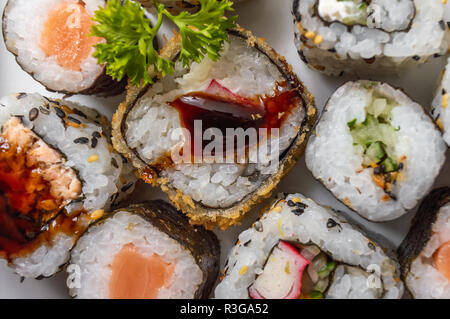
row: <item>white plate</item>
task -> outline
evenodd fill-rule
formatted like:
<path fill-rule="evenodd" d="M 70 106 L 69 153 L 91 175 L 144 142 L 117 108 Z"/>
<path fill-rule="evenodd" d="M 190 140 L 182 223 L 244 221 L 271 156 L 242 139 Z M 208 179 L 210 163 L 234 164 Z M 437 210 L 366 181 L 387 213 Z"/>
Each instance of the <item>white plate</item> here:
<path fill-rule="evenodd" d="M 332 78 L 310 70 L 300 60 L 294 45 L 291 10 L 292 0 L 250 0 L 236 6 L 236 13 L 240 15 L 238 21 L 240 25 L 253 31 L 256 36 L 265 38 L 270 45 L 286 58 L 300 78 L 316 98 L 317 109 L 321 110 L 331 93 L 350 78 Z M 414 211 L 393 222 L 376 224 L 365 221 L 338 201 L 318 182 L 312 176 L 305 166 L 304 159 L 301 159 L 290 174 L 281 183 L 277 192 L 300 192 L 320 203 L 345 212 L 345 215 L 368 230 L 371 235 L 380 236 L 386 239 L 388 244 L 397 247 L 408 231 Z M 41 280 L 28 279 L 21 283 L 19 277 L 1 260 L 0 265 L 0 298 L 68 298 L 65 282 L 66 278 L 65 273 L 60 273 L 52 278 Z M 430 105 L 437 82 L 444 63 L 444 58 L 434 58 L 428 63 L 399 77 L 377 78 L 404 89 L 408 95 L 426 107 Z M 18 66 L 13 57 L 5 48 L 3 41 L 0 41 L 0 96 L 18 92 L 36 92 L 53 97 L 61 97 L 61 95 L 48 92 L 44 87 L 35 81 Z M 222 262 L 224 262 L 227 254 L 236 241 L 238 234 L 257 219 L 258 214 L 256 210 L 245 218 L 242 226 L 232 228 L 224 232 L 215 231 L 222 243 Z M 116 107 L 122 100 L 123 96 L 105 99 L 86 96 L 74 96 L 69 99 L 95 108 L 111 117 Z M 164 198 L 159 191 L 141 183 L 133 197 L 134 202 L 160 197 Z M 436 182 L 435 187 L 450 185 L 450 160 L 447 160 L 445 166 Z M 2 10 L 7 0 L 0 0 L 0 9 Z"/>

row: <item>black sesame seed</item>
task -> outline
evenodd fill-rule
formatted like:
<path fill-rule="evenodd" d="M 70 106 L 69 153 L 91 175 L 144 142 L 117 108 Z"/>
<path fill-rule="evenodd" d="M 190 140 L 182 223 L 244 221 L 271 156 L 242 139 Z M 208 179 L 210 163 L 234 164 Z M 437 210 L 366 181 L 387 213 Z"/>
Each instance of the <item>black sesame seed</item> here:
<path fill-rule="evenodd" d="M 61 118 L 62 119 L 64 119 L 66 115 L 64 111 L 60 108 L 59 107 L 55 107 L 56 112 L 57 116 Z"/>
<path fill-rule="evenodd" d="M 302 18 L 301 14 L 298 12 L 295 13 L 295 18 L 297 22 L 301 22 Z"/>
<path fill-rule="evenodd" d="M 39 106 L 39 110 L 42 111 L 40 112 L 46 115 L 49 115 L 50 113 L 50 111 L 42 106 Z"/>
<path fill-rule="evenodd" d="M 82 122 L 77 119 L 71 116 L 69 116 L 68 119 L 70 121 L 77 124 L 82 124 L 80 123 Z"/>
<path fill-rule="evenodd" d="M 39 110 L 36 108 L 32 108 L 29 113 L 29 119 L 30 121 L 34 121 L 38 116 L 39 114 Z"/>
<path fill-rule="evenodd" d="M 125 157 L 121 155 L 122 160 L 123 164 L 129 163 L 128 162 L 128 161 Z"/>
<path fill-rule="evenodd" d="M 121 188 L 121 191 L 124 192 L 128 191 L 133 185 L 133 182 L 131 182 L 127 184 Z"/>
<path fill-rule="evenodd" d="M 332 53 L 336 53 L 336 49 L 334 48 L 329 49 L 327 50 Z"/>
<path fill-rule="evenodd" d="M 22 275 L 20 278 L 20 283 L 23 283 L 25 279 L 24 275 L 23 277 Z"/>
<path fill-rule="evenodd" d="M 74 140 L 75 145 L 76 144 L 85 144 L 89 143 L 89 139 L 85 137 L 81 137 Z"/>
<path fill-rule="evenodd" d="M 447 21 L 447 27 L 450 28 L 450 21 Z"/>
<path fill-rule="evenodd" d="M 15 97 L 19 100 L 27 96 L 27 94 L 25 93 L 20 93 Z"/>
<path fill-rule="evenodd" d="M 441 55 L 442 54 L 436 53 L 432 56 L 435 58 L 439 58 Z"/>
<path fill-rule="evenodd" d="M 93 138 L 94 137 L 97 138 L 101 138 L 101 134 L 99 132 L 95 131 L 92 133 Z"/>
<path fill-rule="evenodd" d="M 333 228 L 337 226 L 341 228 L 340 224 L 337 223 L 334 219 L 330 218 L 329 218 L 327 222 L 327 227 L 328 229 Z"/>
<path fill-rule="evenodd" d="M 398 168 L 398 170 L 402 170 L 404 168 L 404 164 L 403 163 L 399 163 Z"/>
<path fill-rule="evenodd" d="M 376 250 L 376 248 L 374 244 L 370 242 L 369 241 L 368 246 L 371 250 Z"/>
<path fill-rule="evenodd" d="M 81 111 L 75 108 L 72 110 L 74 114 L 78 115 L 86 119 L 87 119 L 87 116 Z"/>
<path fill-rule="evenodd" d="M 375 168 L 374 169 L 374 174 L 379 175 L 384 173 L 385 169 L 384 165 L 381 165 Z"/>
<path fill-rule="evenodd" d="M 287 200 L 289 201 L 287 202 L 289 207 L 293 207 L 297 205 L 291 200 Z"/>
<path fill-rule="evenodd" d="M 419 61 L 420 59 L 421 58 L 417 55 L 416 55 L 412 57 L 415 61 Z"/>
<path fill-rule="evenodd" d="M 247 242 L 242 245 L 246 247 L 251 243 L 251 240 L 248 240 Z"/>
<path fill-rule="evenodd" d="M 116 168 L 119 168 L 118 164 L 115 158 L 112 158 L 111 161 L 112 166 Z"/>
<path fill-rule="evenodd" d="M 304 213 L 304 209 L 302 208 L 299 208 L 292 210 L 292 214 L 293 213 L 297 216 L 299 216 L 303 214 Z"/>
<path fill-rule="evenodd" d="M 440 20 L 439 23 L 440 26 L 443 31 L 445 31 L 445 22 L 442 20 Z"/>
<path fill-rule="evenodd" d="M 442 89 L 442 95 L 445 95 L 446 94 L 446 90 L 444 89 Z"/>
<path fill-rule="evenodd" d="M 98 142 L 97 138 L 93 137 L 91 141 L 91 147 L 94 148 L 97 146 Z"/>

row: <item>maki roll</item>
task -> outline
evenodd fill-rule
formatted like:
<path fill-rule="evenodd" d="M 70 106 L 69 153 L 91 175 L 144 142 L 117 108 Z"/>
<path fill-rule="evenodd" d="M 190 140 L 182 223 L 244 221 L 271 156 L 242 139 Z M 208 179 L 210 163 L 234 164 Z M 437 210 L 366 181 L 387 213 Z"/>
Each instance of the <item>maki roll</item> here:
<path fill-rule="evenodd" d="M 69 94 L 93 94 L 107 96 L 122 93 L 127 81 L 116 82 L 106 75 L 104 65 L 97 64 L 97 60 L 92 55 L 94 51 L 93 46 L 101 41 L 100 38 L 89 36 L 93 22 L 91 18 L 99 7 L 105 6 L 106 0 L 33 0 L 8 0 L 3 13 L 3 33 L 5 44 L 8 50 L 16 56 L 16 60 L 20 67 L 49 90 Z"/>
<path fill-rule="evenodd" d="M 396 219 L 414 207 L 430 190 L 445 160 L 446 146 L 437 127 L 421 106 L 414 102 L 400 90 L 395 89 L 384 83 L 364 81 L 346 83 L 334 93 L 326 105 L 325 110 L 310 139 L 306 153 L 306 163 L 309 170 L 319 180 L 342 202 L 368 220 L 380 222 Z"/>
<path fill-rule="evenodd" d="M 176 207 L 189 215 L 192 223 L 226 228 L 240 221 L 244 214 L 264 198 L 268 197 L 285 174 L 292 168 L 303 149 L 316 113 L 313 97 L 293 73 L 284 58 L 280 56 L 264 42 L 243 29 L 236 29 L 230 32 L 230 40 L 221 53 L 221 57 L 216 63 L 206 58 L 199 64 L 193 64 L 188 70 L 177 61 L 175 73 L 158 81 L 151 87 L 130 89 L 126 102 L 121 104 L 113 118 L 113 140 L 115 148 L 130 159 L 146 182 L 161 187 Z M 163 51 L 162 55 L 169 59 L 175 58 L 180 52 L 180 39 L 176 36 Z"/>
<path fill-rule="evenodd" d="M 442 75 L 441 83 L 439 87 L 436 95 L 432 103 L 433 109 L 432 113 L 440 129 L 442 130 L 445 142 L 450 146 L 450 110 L 449 106 L 450 82 L 450 58 Z"/>
<path fill-rule="evenodd" d="M 426 62 L 429 57 L 446 53 L 447 47 L 445 36 L 448 27 L 444 20 L 444 1 L 400 0 L 393 1 L 389 0 L 293 0 L 293 11 L 295 26 L 295 40 L 299 55 L 308 66 L 329 75 L 341 75 L 345 72 L 355 75 L 391 74 L 405 67 L 410 67 Z"/>
<path fill-rule="evenodd" d="M 92 225 L 80 239 L 71 254 L 71 263 L 68 269 L 74 281 L 69 281 L 70 293 L 78 298 L 127 299 L 175 299 L 208 298 L 219 273 L 220 250 L 218 241 L 213 233 L 190 225 L 187 218 L 164 201 L 152 201 L 117 210 Z"/>
<path fill-rule="evenodd" d="M 215 298 L 290 299 L 320 299 L 324 298 L 345 299 L 394 299 L 401 298 L 403 294 L 403 284 L 399 278 L 400 272 L 397 262 L 387 256 L 384 250 L 343 219 L 335 214 L 332 209 L 323 207 L 299 194 L 285 196 L 279 200 L 249 229 L 240 234 L 236 246 L 232 249 L 220 283 L 215 290 Z"/>
<path fill-rule="evenodd" d="M 110 143 L 109 130 L 104 124 L 107 120 L 94 110 L 64 101 L 54 101 L 36 94 L 19 94 L 0 98 L 0 254 L 19 275 L 32 278 L 52 276 L 68 260 L 69 252 L 76 240 L 91 221 L 99 218 L 110 205 L 119 201 L 133 190 L 135 179 L 132 166 L 126 163 L 118 153 L 114 152 Z"/>
<path fill-rule="evenodd" d="M 415 298 L 426 299 L 450 299 L 450 187 L 444 187 L 433 191 L 425 198 L 418 211 L 413 221 L 413 225 L 410 231 L 399 248 L 398 252 L 402 268 L 402 273 L 404 281 L 408 289 Z"/>

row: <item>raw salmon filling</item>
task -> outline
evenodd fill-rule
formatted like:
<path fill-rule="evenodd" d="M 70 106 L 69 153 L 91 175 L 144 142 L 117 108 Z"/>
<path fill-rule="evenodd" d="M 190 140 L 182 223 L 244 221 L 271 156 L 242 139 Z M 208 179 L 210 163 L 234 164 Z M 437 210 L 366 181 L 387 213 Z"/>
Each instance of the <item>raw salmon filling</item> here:
<path fill-rule="evenodd" d="M 56 6 L 50 10 L 47 19 L 44 24 L 41 36 L 40 45 L 41 48 L 47 56 L 56 56 L 57 64 L 66 69 L 76 71 L 81 71 L 82 62 L 88 57 L 92 50 L 92 46 L 99 42 L 100 38 L 89 36 L 93 22 L 83 3 L 72 3 L 66 2 Z"/>
<path fill-rule="evenodd" d="M 438 271 L 447 278 L 448 281 L 450 281 L 450 241 L 445 243 L 438 249 L 434 255 L 434 264 Z"/>
<path fill-rule="evenodd" d="M 161 288 L 167 288 L 169 284 L 173 274 L 175 266 L 171 263 L 167 263 L 159 256 L 155 254 L 151 256 L 144 256 L 132 243 L 124 246 L 120 252 L 114 257 L 114 261 L 112 265 L 112 273 L 109 286 L 111 299 L 156 299 Z"/>
<path fill-rule="evenodd" d="M 5 203 L 0 212 L 1 225 L 0 230 L 0 251 L 5 250 L 12 254 L 17 251 L 9 251 L 12 246 L 7 243 L 23 244 L 35 238 L 46 226 L 49 221 L 55 218 L 64 206 L 73 200 L 79 199 L 82 193 L 82 185 L 74 170 L 65 166 L 65 159 L 55 150 L 49 146 L 33 132 L 22 124 L 21 119 L 13 116 L 4 126 L 0 139 L 0 191 Z"/>

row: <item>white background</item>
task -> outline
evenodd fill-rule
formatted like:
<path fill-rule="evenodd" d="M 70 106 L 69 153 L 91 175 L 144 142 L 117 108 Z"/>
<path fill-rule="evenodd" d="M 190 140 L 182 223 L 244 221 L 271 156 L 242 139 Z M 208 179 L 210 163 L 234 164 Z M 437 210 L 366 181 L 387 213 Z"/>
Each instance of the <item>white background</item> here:
<path fill-rule="evenodd" d="M 321 111 L 327 100 L 336 88 L 349 79 L 328 77 L 307 68 L 299 58 L 294 45 L 291 10 L 292 0 L 250 0 L 235 6 L 239 24 L 253 31 L 258 37 L 262 37 L 292 64 L 295 72 L 316 98 L 317 108 Z M 345 212 L 346 216 L 360 225 L 376 238 L 385 239 L 388 246 L 398 246 L 408 231 L 414 211 L 393 222 L 376 224 L 365 221 L 336 200 L 320 183 L 315 180 L 305 166 L 304 159 L 301 159 L 290 174 L 282 182 L 276 192 L 300 192 L 320 203 Z M 26 279 L 22 284 L 19 277 L 8 268 L 5 261 L 0 261 L 0 298 L 68 298 L 65 282 L 66 278 L 65 273 L 60 273 L 49 279 L 39 280 Z M 429 107 L 441 71 L 444 64 L 444 58 L 432 58 L 429 63 L 400 76 L 373 79 L 383 80 L 404 89 L 407 94 L 425 107 Z M 0 41 L 0 96 L 18 92 L 36 92 L 54 97 L 62 97 L 56 94 L 51 93 L 20 69 L 13 57 L 5 48 L 3 41 Z M 226 255 L 236 240 L 238 234 L 257 219 L 258 214 L 256 210 L 245 218 L 242 226 L 232 228 L 224 232 L 216 231 L 222 243 L 222 264 L 225 260 Z M 110 117 L 124 96 L 105 99 L 86 96 L 75 96 L 70 99 L 95 108 Z M 133 197 L 134 202 L 161 197 L 159 191 L 141 183 Z M 436 183 L 436 187 L 450 184 L 450 152 L 447 152 L 447 161 Z M 0 9 L 2 10 L 7 0 L 0 0 Z"/>

